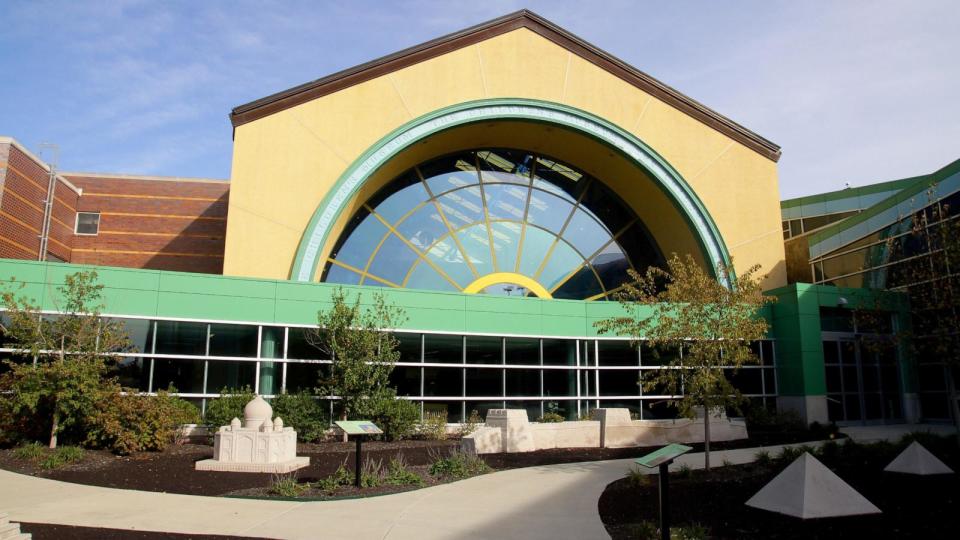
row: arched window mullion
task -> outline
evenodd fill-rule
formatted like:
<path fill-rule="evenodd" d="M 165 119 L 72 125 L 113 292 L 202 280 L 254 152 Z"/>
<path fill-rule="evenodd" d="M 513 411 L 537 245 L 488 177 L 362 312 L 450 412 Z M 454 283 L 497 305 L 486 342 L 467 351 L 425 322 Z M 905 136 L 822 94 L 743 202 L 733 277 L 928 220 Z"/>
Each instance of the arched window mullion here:
<path fill-rule="evenodd" d="M 565 231 L 581 203 L 587 191 L 588 186 L 583 189 L 583 190 L 577 199 L 555 239 L 551 245 L 534 275 L 533 279 L 538 280 L 541 274 L 545 268 L 554 251 L 558 241 L 562 238 Z M 588 182 L 592 180 L 589 177 Z"/>
<path fill-rule="evenodd" d="M 481 194 L 481 198 L 484 221 L 486 228 L 491 258 L 491 264 L 494 271 L 498 271 L 499 267 L 497 263 L 496 255 L 494 247 L 492 229 L 490 225 L 490 221 L 486 193 L 482 179 L 480 167 L 480 159 L 478 154 L 474 151 L 474 155 L 477 177 Z"/>
<path fill-rule="evenodd" d="M 521 232 L 516 255 L 514 268 L 514 272 L 519 273 L 528 220 L 530 203 L 533 195 L 533 182 L 535 177 L 538 159 L 534 156 L 532 164 L 530 168 L 527 196 L 521 226 Z"/>
<path fill-rule="evenodd" d="M 427 192 L 437 211 L 442 221 L 446 227 L 452 239 L 468 266 L 475 278 L 479 277 L 479 273 L 473 264 L 457 236 L 453 232 L 453 227 L 447 218 L 437 197 L 433 194 L 422 173 L 418 167 L 415 167 L 415 171 Z M 404 285 L 410 274 L 408 273 L 404 280 Z M 413 265 L 409 271 L 413 272 Z M 436 245 L 436 241 L 431 246 Z M 429 253 L 429 249 L 425 252 Z"/>

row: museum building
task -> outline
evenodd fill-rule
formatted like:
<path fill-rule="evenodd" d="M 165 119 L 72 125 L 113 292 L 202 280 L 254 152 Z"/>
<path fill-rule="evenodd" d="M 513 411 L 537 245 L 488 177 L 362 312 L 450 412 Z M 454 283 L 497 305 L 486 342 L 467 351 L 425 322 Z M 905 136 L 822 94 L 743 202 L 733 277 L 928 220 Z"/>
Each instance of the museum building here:
<path fill-rule="evenodd" d="M 572 419 L 595 407 L 626 407 L 645 418 L 668 417 L 667 395 L 642 391 L 637 378 L 667 360 L 643 346 L 635 349 L 624 336 L 598 335 L 593 323 L 621 312 L 612 296 L 627 280 L 627 272 L 662 264 L 671 253 L 690 254 L 709 270 L 721 263 L 762 267 L 763 287 L 780 300 L 763 314 L 773 323 L 769 338 L 753 345 L 762 363 L 745 367 L 733 376 L 738 387 L 755 402 L 797 410 L 806 421 L 893 422 L 922 418 L 915 366 L 903 346 L 892 347 L 875 360 L 834 367 L 883 372 L 882 389 L 847 386 L 835 392 L 824 352 L 829 322 L 878 296 L 859 282 L 827 282 L 822 273 L 790 281 L 784 239 L 792 240 L 793 202 L 779 203 L 777 145 L 529 11 L 520 11 L 237 107 L 231 113 L 234 147 L 230 181 L 56 172 L 14 140 L 0 138 L 0 274 L 14 278 L 51 313 L 57 312 L 56 288 L 66 274 L 94 265 L 105 288 L 107 315 L 124 319 L 138 350 L 123 357 L 119 374 L 124 385 L 149 393 L 172 386 L 202 407 L 225 388 L 248 386 L 268 397 L 284 391 L 311 390 L 329 362 L 304 337 L 338 285 L 369 299 L 375 289 L 404 310 L 407 318 L 396 330 L 402 353 L 392 378 L 399 394 L 457 422 L 474 410 L 525 408 L 532 419 L 552 410 Z M 891 334 L 907 323 L 906 299 L 893 293 L 883 328 L 849 332 Z M 835 224 L 865 209 L 844 206 Z M 859 404 L 837 412 L 835 400 Z"/>

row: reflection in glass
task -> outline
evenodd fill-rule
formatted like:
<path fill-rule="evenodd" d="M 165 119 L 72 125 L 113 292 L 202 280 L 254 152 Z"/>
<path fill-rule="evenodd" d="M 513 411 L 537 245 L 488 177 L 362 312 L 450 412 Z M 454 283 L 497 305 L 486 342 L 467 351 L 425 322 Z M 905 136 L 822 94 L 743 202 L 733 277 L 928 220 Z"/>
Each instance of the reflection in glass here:
<path fill-rule="evenodd" d="M 372 197 L 351 219 L 328 260 L 340 262 L 324 266 L 323 282 L 460 291 L 479 278 L 497 272 L 517 272 L 533 280 L 558 297 L 576 299 L 603 299 L 626 280 L 628 268 L 644 271 L 650 265 L 662 265 L 663 255 L 634 213 L 604 184 L 558 161 L 517 149 L 484 149 L 439 157 L 407 171 Z M 497 287 L 485 293 L 503 293 Z"/>

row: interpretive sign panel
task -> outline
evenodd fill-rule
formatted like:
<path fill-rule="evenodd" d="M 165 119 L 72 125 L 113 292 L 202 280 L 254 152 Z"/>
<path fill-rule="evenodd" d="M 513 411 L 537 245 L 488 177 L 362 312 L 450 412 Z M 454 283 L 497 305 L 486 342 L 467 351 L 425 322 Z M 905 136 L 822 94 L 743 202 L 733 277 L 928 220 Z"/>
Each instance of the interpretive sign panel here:
<path fill-rule="evenodd" d="M 383 434 L 382 430 L 372 422 L 368 420 L 360 420 L 358 421 L 336 421 L 335 424 L 349 435 L 376 435 Z"/>
<path fill-rule="evenodd" d="M 671 444 L 646 455 L 636 459 L 634 463 L 650 468 L 654 468 L 662 464 L 672 460 L 692 450 L 692 447 L 679 444 Z"/>

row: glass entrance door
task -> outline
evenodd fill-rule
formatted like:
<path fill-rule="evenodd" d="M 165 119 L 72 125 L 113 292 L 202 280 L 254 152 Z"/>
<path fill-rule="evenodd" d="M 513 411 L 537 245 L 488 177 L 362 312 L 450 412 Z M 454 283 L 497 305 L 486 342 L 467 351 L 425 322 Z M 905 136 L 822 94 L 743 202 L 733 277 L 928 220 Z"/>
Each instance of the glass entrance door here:
<path fill-rule="evenodd" d="M 851 336 L 823 340 L 825 376 L 827 389 L 828 416 L 831 421 L 849 423 L 880 423 L 902 420 L 902 407 L 896 347 L 892 344 L 866 343 Z"/>

